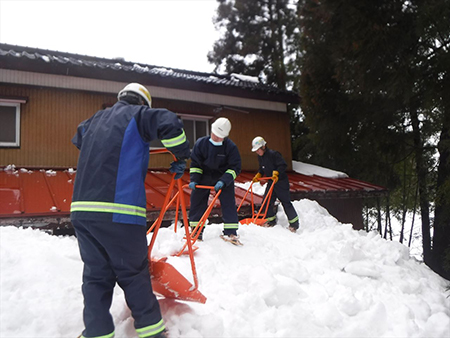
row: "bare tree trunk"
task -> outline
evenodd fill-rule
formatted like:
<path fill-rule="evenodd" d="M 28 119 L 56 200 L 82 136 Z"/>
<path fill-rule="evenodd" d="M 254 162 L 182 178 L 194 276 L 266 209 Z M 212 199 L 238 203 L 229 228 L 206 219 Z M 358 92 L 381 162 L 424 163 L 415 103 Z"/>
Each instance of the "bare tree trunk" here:
<path fill-rule="evenodd" d="M 433 270 L 440 274 L 441 276 L 450 280 L 450 190 L 450 111 L 445 116 L 438 147 L 440 155 L 440 160 L 438 168 L 437 189 L 437 194 L 434 225 L 433 244 L 432 255 L 433 253 Z"/>
<path fill-rule="evenodd" d="M 367 205 L 363 208 L 365 208 L 365 213 L 364 213 L 365 215 L 364 220 L 365 218 L 364 223 L 365 223 L 364 225 L 366 232 L 369 232 L 369 209 Z"/>
<path fill-rule="evenodd" d="M 381 237 L 382 235 L 382 228 L 381 211 L 380 199 L 381 198 L 377 197 L 377 222 L 378 226 L 377 230 L 379 233 Z"/>
<path fill-rule="evenodd" d="M 414 224 L 415 220 L 416 210 L 418 194 L 418 188 L 416 187 L 415 197 L 413 211 L 413 218 L 412 218 L 410 234 L 408 246 L 409 248 L 411 245 L 413 233 Z"/>
<path fill-rule="evenodd" d="M 413 130 L 413 139 L 415 151 L 416 167 L 417 176 L 418 180 L 419 200 L 420 209 L 421 213 L 422 229 L 423 254 L 424 262 L 429 266 L 432 260 L 431 253 L 430 218 L 429 215 L 429 201 L 427 183 L 427 169 L 424 162 L 423 142 L 422 141 L 420 128 L 417 109 L 415 107 L 411 107 L 410 113 Z"/>
<path fill-rule="evenodd" d="M 283 8 L 282 3 L 278 0 L 269 0 L 267 5 L 270 19 L 271 35 L 270 39 L 272 51 L 271 50 L 272 58 L 272 65 L 275 69 L 276 78 L 275 80 L 279 88 L 286 89 L 286 85 L 287 81 L 286 77 L 286 71 L 284 61 L 284 56 L 283 27 L 281 20 L 280 14 Z"/>
<path fill-rule="evenodd" d="M 389 234 L 391 242 L 393 239 L 392 228 L 390 212 L 390 201 L 389 194 L 387 198 L 386 213 L 386 217 L 387 231 Z M 386 234 L 385 232 L 385 236 L 386 238 Z"/>
<path fill-rule="evenodd" d="M 386 199 L 386 203 L 385 220 L 385 228 L 384 239 L 387 239 L 387 235 L 389 232 L 390 236 L 391 241 L 392 239 L 392 229 L 390 223 L 390 206 L 389 208 L 390 203 L 389 194 Z"/>
<path fill-rule="evenodd" d="M 407 206 L 407 198 L 406 179 L 406 159 L 403 163 L 403 188 L 402 205 L 403 203 L 402 209 L 402 213 L 401 228 L 399 240 L 400 243 L 403 243 L 404 237 L 404 229 L 406 220 Z"/>

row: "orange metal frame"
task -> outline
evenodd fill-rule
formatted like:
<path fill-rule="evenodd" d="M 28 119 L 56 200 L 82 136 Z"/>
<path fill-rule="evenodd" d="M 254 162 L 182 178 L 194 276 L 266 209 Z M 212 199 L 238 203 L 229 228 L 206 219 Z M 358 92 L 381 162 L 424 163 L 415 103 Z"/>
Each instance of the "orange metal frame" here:
<path fill-rule="evenodd" d="M 184 197 L 182 184 L 180 179 L 175 180 L 176 173 L 173 173 L 171 181 L 162 207 L 159 216 L 149 229 L 147 234 L 154 232 L 148 248 L 148 258 L 151 263 L 150 270 L 152 277 L 152 284 L 155 291 L 163 295 L 167 298 L 173 298 L 190 301 L 196 301 L 202 303 L 206 303 L 206 297 L 198 291 L 198 279 L 195 265 L 193 244 L 188 224 L 186 202 Z M 182 250 L 187 246 L 193 275 L 194 287 L 177 271 L 170 264 L 166 263 L 167 258 L 156 260 L 152 259 L 151 254 L 158 232 L 161 226 L 164 215 L 170 205 L 177 197 L 177 206 L 181 203 L 182 214 L 186 233 L 186 243 Z M 174 198 L 169 202 L 173 190 L 175 185 L 176 181 L 179 189 Z M 166 153 L 170 151 L 164 149 L 159 150 L 153 150 L 149 153 Z"/>
<path fill-rule="evenodd" d="M 187 185 L 182 186 L 181 179 L 175 180 L 175 173 L 174 173 L 164 200 L 159 216 L 148 230 L 147 234 L 153 233 L 148 249 L 148 258 L 151 263 L 150 271 L 152 276 L 152 283 L 154 290 L 168 298 L 175 298 L 183 300 L 194 301 L 205 303 L 207 298 L 198 291 L 198 278 L 194 258 L 194 251 L 199 248 L 193 246 L 197 240 L 202 229 L 206 222 L 215 203 L 220 195 L 221 191 L 217 192 L 209 206 L 196 226 L 191 233 L 187 215 L 187 210 L 185 196 L 183 189 L 189 186 Z M 179 272 L 166 262 L 167 258 L 156 260 L 152 259 L 151 254 L 153 247 L 165 213 L 173 203 L 176 203 L 175 224 L 175 232 L 177 231 L 178 217 L 178 213 L 181 205 L 182 216 L 185 232 L 185 236 L 186 242 L 182 248 L 175 256 L 180 256 L 186 253 L 186 246 L 190 261 L 194 283 L 193 287 Z M 215 187 L 198 185 L 196 189 L 208 189 L 213 191 Z M 150 151 L 150 153 L 168 153 L 169 151 L 164 149 Z M 175 186 L 176 181 L 178 190 L 171 199 L 171 197 Z"/>
<path fill-rule="evenodd" d="M 266 217 L 269 205 L 270 198 L 271 198 L 274 186 L 276 182 L 273 183 L 269 189 L 269 190 L 260 206 L 258 213 L 255 213 L 253 188 L 252 187 L 254 182 L 252 181 L 243 198 L 237 210 L 239 211 L 245 199 L 249 192 L 251 193 L 252 218 L 241 219 L 240 224 L 248 224 L 253 223 L 259 225 L 263 225 L 266 221 Z M 260 180 L 267 180 L 272 179 L 272 177 L 261 177 Z M 264 209 L 265 210 L 263 215 L 261 214 Z"/>
<path fill-rule="evenodd" d="M 180 251 L 176 256 L 179 256 L 185 252 L 185 249 L 188 244 L 189 240 L 193 244 L 197 241 L 200 234 L 214 206 L 214 205 L 221 193 L 221 191 L 218 191 L 215 195 L 213 199 L 200 220 L 194 229 L 192 229 L 191 237 L 190 238 L 186 237 L 187 239 L 186 243 Z M 212 186 L 206 186 L 198 185 L 197 184 L 196 189 L 208 189 L 212 191 L 214 191 L 214 187 Z M 189 227 L 189 224 L 187 220 L 184 221 L 184 226 L 185 228 Z M 183 186 L 186 187 L 187 185 Z M 177 212 L 178 214 L 178 209 Z"/>

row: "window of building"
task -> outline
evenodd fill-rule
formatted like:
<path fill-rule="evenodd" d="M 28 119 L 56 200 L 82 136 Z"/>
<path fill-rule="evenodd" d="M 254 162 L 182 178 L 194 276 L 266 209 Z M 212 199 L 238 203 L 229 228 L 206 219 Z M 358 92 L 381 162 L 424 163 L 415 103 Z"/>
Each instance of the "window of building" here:
<path fill-rule="evenodd" d="M 0 147 L 20 147 L 20 104 L 26 101 L 21 101 L 0 99 Z"/>
<path fill-rule="evenodd" d="M 204 118 L 191 116 L 187 115 L 180 115 L 183 122 L 186 136 L 189 141 L 191 150 L 197 139 L 204 136 L 209 135 L 209 131 L 208 118 Z M 160 140 L 155 140 L 150 143 L 150 148 L 160 148 L 164 147 Z"/>

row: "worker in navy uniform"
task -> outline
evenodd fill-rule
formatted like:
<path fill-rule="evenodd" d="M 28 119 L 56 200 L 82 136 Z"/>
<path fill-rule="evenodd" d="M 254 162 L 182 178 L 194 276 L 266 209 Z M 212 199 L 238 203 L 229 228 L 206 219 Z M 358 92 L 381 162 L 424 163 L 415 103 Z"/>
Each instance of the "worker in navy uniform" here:
<path fill-rule="evenodd" d="M 237 232 L 239 223 L 236 206 L 234 182 L 235 178 L 240 174 L 241 168 L 241 158 L 237 147 L 228 137 L 231 127 L 231 123 L 227 118 L 221 117 L 214 122 L 211 127 L 211 135 L 198 139 L 193 148 L 191 153 L 190 182 L 189 186 L 192 190 L 190 205 L 189 219 L 191 227 L 195 227 L 203 215 L 207 208 L 210 191 L 206 189 L 196 189 L 196 185 L 200 185 L 213 186 L 216 191 L 222 190 L 219 198 L 222 211 L 222 217 L 224 224 L 223 234 L 222 238 L 236 244 L 240 244 Z"/>
<path fill-rule="evenodd" d="M 286 172 L 287 164 L 279 152 L 268 148 L 265 140 L 259 136 L 253 139 L 252 144 L 252 151 L 257 153 L 258 157 L 259 167 L 258 173 L 254 177 L 252 181 L 257 183 L 261 177 L 270 177 L 273 179 L 268 182 L 265 192 L 264 199 L 272 184 L 275 184 L 273 190 L 271 198 L 269 202 L 267 214 L 267 221 L 265 226 L 274 226 L 276 223 L 276 210 L 274 210 L 274 204 L 277 197 L 281 202 L 288 219 L 289 225 L 289 230 L 295 233 L 299 226 L 299 221 L 298 216 L 290 198 L 289 180 Z"/>
<path fill-rule="evenodd" d="M 118 102 L 112 107 L 99 111 L 90 118 L 80 123 L 72 142 L 80 150 L 71 208 L 71 220 L 75 229 L 81 256 L 84 263 L 82 292 L 84 297 L 84 305 L 83 318 L 85 327 L 81 337 L 90 338 L 98 337 L 107 338 L 114 337 L 114 323 L 109 311 L 116 282 L 123 290 L 127 304 L 134 319 L 134 325 L 139 337 L 166 337 L 166 331 L 157 299 L 153 293 L 148 265 L 148 250 L 146 234 L 146 195 L 144 183 L 147 172 L 149 157 L 149 142 L 158 138 L 178 159 L 171 164 L 170 170 L 178 179 L 183 175 L 189 153 L 189 144 L 186 138 L 182 123 L 174 113 L 165 109 L 152 109 L 150 92 L 143 86 L 136 83 L 130 83 L 118 93 Z"/>

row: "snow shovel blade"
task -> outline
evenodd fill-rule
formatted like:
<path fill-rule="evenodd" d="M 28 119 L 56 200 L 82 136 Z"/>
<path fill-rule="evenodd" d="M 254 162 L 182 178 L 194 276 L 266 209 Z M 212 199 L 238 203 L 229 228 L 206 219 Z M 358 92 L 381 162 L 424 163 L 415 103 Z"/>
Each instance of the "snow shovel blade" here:
<path fill-rule="evenodd" d="M 253 224 L 251 223 L 261 226 L 267 222 L 267 219 L 261 218 L 255 219 L 251 218 L 247 218 L 239 221 L 240 224 L 244 225 Z"/>
<path fill-rule="evenodd" d="M 203 294 L 193 287 L 193 285 L 170 264 L 166 262 L 167 257 L 159 260 L 152 260 L 150 266 L 151 279 L 153 290 L 166 298 L 178 299 L 178 300 L 198 302 L 203 304 L 206 302 L 206 298 Z"/>

